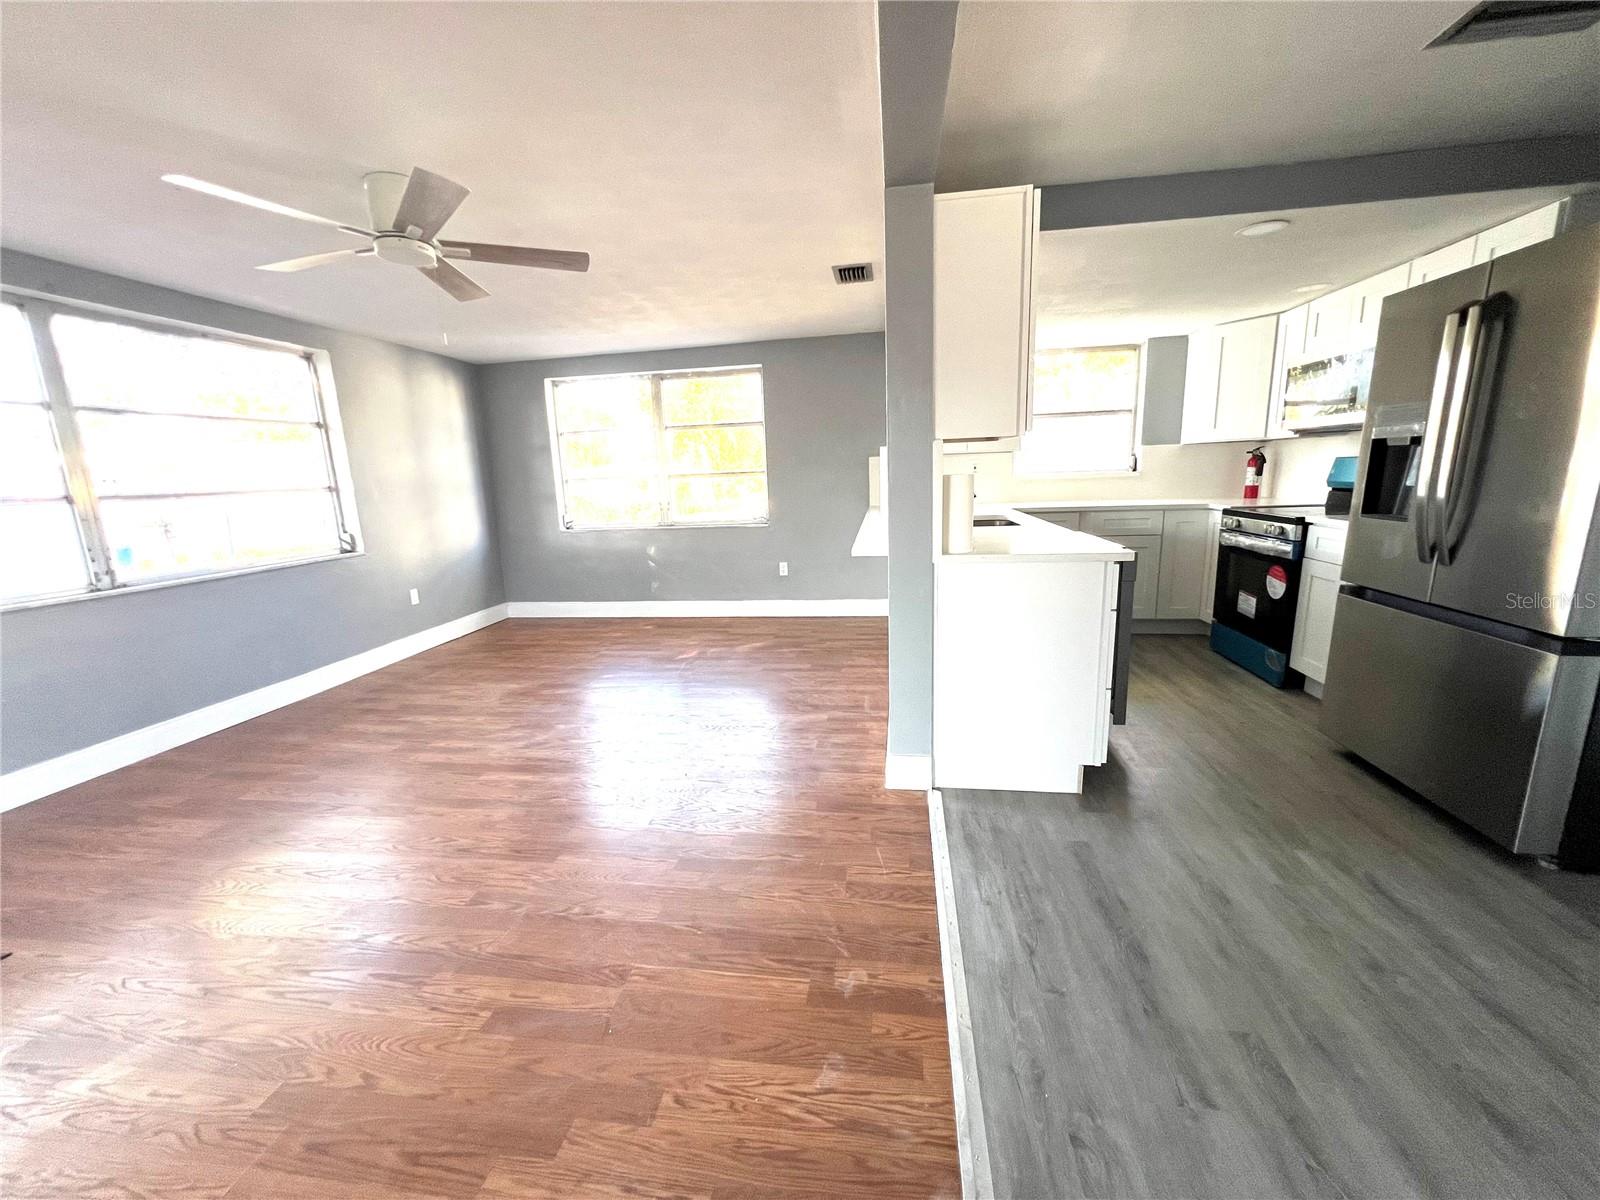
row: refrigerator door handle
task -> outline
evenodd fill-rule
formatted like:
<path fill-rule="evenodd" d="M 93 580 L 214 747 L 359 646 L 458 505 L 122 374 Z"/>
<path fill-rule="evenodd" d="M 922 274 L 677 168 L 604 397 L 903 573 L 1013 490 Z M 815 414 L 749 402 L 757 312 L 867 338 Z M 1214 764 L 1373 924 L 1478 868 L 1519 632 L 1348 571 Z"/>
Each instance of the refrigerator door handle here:
<path fill-rule="evenodd" d="M 1485 301 L 1468 306 L 1457 372 L 1436 488 L 1442 511 L 1442 528 L 1439 533 L 1438 554 L 1441 564 L 1449 566 L 1464 531 L 1468 514 L 1467 496 L 1472 489 L 1472 459 L 1479 440 L 1479 399 L 1490 371 L 1486 351 L 1485 324 L 1490 314 Z M 1461 440 L 1464 433 L 1466 437 L 1464 449 Z"/>
<path fill-rule="evenodd" d="M 1461 311 L 1452 311 L 1445 317 L 1437 365 L 1426 420 L 1417 480 L 1414 487 L 1413 527 L 1418 558 L 1424 564 L 1432 563 L 1437 549 L 1432 510 L 1435 474 L 1441 438 L 1440 430 L 1449 393 L 1458 335 L 1461 323 Z"/>

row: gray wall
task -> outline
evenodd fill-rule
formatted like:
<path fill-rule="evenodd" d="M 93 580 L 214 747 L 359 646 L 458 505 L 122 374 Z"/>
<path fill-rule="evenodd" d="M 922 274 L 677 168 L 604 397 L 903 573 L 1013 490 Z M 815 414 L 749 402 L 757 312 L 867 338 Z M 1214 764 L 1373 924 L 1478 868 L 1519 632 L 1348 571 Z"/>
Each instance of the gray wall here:
<path fill-rule="evenodd" d="M 125 594 L 112 594 L 0 614 L 0 769 L 16 769 L 301 673 L 500 602 L 504 597 L 491 542 L 469 367 L 454 360 L 11 252 L 0 254 L 0 279 L 12 286 L 319 348 L 329 351 L 367 553 L 359 557 Z M 419 587 L 421 604 L 411 606 L 406 592 Z"/>
<path fill-rule="evenodd" d="M 882 334 L 864 334 L 480 366 L 476 385 L 485 422 L 500 554 L 509 601 L 882 598 L 886 594 L 883 559 L 852 558 L 849 551 L 867 505 L 867 458 L 877 453 L 884 437 L 884 363 Z M 759 364 L 763 367 L 770 512 L 767 527 L 568 531 L 559 526 L 546 408 L 545 381 L 550 377 L 735 365 Z M 779 560 L 789 562 L 790 575 L 778 577 Z"/>
<path fill-rule="evenodd" d="M 934 434 L 933 377 L 934 317 L 934 191 L 932 183 L 888 188 L 885 193 L 888 470 L 887 506 L 889 561 L 889 753 L 910 756 L 931 754 L 933 657 L 933 456 Z"/>
<path fill-rule="evenodd" d="M 1183 336 L 1149 338 L 1145 348 L 1145 385 L 1141 440 L 1143 445 L 1161 445 L 1178 444 L 1181 440 L 1182 413 L 1185 387 L 1188 338 Z"/>

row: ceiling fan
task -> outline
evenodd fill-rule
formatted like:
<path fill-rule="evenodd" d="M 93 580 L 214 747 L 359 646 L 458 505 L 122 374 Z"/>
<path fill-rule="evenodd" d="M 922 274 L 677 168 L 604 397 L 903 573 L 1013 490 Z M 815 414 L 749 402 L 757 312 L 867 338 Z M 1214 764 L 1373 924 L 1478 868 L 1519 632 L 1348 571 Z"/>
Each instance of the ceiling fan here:
<path fill-rule="evenodd" d="M 416 268 L 459 302 L 487 297 L 490 293 L 453 265 L 449 259 L 582 272 L 589 268 L 588 253 L 441 239 L 436 235 L 470 193 L 468 189 L 446 178 L 418 167 L 406 175 L 393 172 L 372 172 L 363 177 L 371 228 L 346 224 L 185 175 L 169 174 L 161 176 L 166 182 L 204 194 L 292 218 L 337 229 L 369 241 L 367 247 L 318 254 L 261 265 L 258 269 L 279 272 L 297 272 L 350 258 L 374 256 L 389 263 Z"/>

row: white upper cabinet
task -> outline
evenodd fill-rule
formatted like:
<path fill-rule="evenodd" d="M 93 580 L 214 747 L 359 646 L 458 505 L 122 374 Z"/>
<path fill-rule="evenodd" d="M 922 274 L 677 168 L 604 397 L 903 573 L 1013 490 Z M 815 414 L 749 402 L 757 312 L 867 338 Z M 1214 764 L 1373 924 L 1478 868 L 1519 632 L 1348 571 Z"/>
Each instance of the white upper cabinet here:
<path fill-rule="evenodd" d="M 1473 241 L 1473 264 L 1485 263 L 1503 255 L 1555 236 L 1559 227 L 1563 202 L 1558 201 L 1479 234 Z"/>
<path fill-rule="evenodd" d="M 944 442 L 1017 437 L 1027 429 L 1032 373 L 1032 332 L 1033 252 L 1038 220 L 1034 187 L 1024 186 L 935 196 L 935 339 L 934 346 L 935 436 Z"/>
<path fill-rule="evenodd" d="M 1359 282 L 1349 290 L 1354 294 L 1347 349 L 1362 349 L 1375 346 L 1383 299 L 1409 287 L 1410 264 L 1404 263 Z"/>
<path fill-rule="evenodd" d="M 1308 359 L 1326 358 L 1341 352 L 1346 344 L 1354 324 L 1357 299 L 1354 287 L 1346 287 L 1317 298 L 1307 306 L 1307 327 L 1304 357 Z"/>
<path fill-rule="evenodd" d="M 1272 375 L 1277 339 L 1278 316 L 1274 314 L 1226 324 L 1190 334 L 1181 435 L 1183 443 L 1249 440 L 1265 437 L 1272 390 Z"/>
<path fill-rule="evenodd" d="M 1414 259 L 1409 265 L 1408 287 L 1413 287 L 1469 267 L 1473 264 L 1474 238 L 1470 237 Z"/>

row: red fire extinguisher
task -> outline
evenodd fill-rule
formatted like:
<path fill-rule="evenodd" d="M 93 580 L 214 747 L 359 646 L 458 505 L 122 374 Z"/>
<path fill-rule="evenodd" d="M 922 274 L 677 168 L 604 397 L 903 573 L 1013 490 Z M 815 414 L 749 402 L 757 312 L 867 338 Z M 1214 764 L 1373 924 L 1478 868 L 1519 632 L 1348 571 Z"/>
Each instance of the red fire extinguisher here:
<path fill-rule="evenodd" d="M 1248 452 L 1244 482 L 1243 498 L 1247 500 L 1258 499 L 1267 461 L 1263 447 L 1257 447 Z"/>

